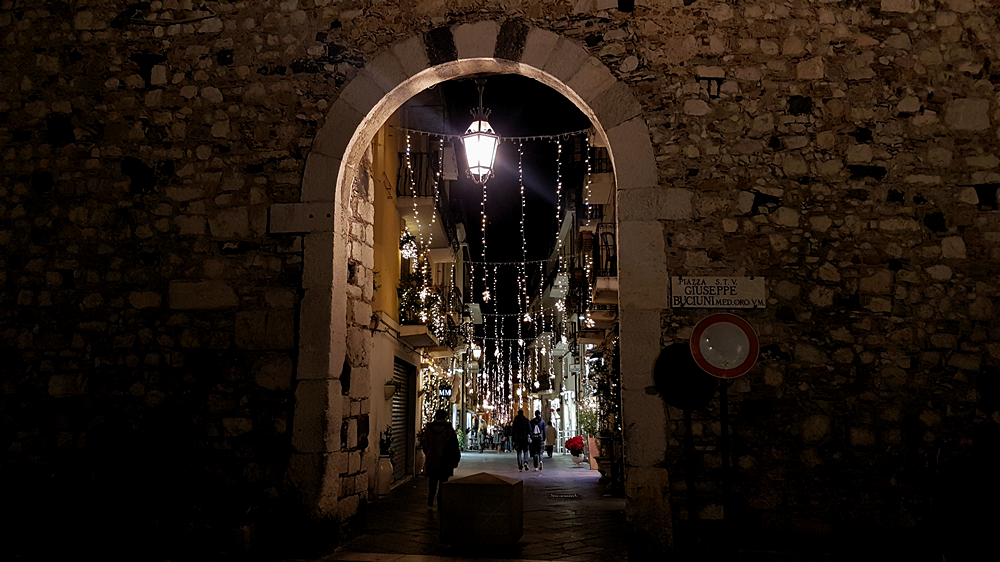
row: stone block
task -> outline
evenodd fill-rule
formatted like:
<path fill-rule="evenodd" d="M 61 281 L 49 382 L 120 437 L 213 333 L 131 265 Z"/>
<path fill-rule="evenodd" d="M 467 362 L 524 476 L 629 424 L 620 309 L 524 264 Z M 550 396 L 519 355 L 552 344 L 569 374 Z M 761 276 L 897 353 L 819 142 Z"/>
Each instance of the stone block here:
<path fill-rule="evenodd" d="M 949 259 L 964 259 L 967 257 L 966 246 L 962 237 L 958 236 L 951 237 L 948 237 L 942 240 L 942 258 Z"/>
<path fill-rule="evenodd" d="M 302 453 L 320 453 L 341 451 L 340 437 L 343 414 L 343 401 L 340 382 L 332 378 L 324 380 L 305 380 L 298 383 L 295 393 L 295 406 L 293 424 L 292 444 L 295 452 Z"/>
<path fill-rule="evenodd" d="M 620 291 L 619 296 L 619 306 L 623 308 L 642 309 L 662 309 L 667 307 L 667 277 L 664 248 L 663 225 L 656 221 L 620 221 L 618 229 L 619 266 Z"/>
<path fill-rule="evenodd" d="M 966 354 L 960 354 L 956 353 L 951 356 L 948 361 L 948 366 L 967 371 L 979 372 L 982 365 L 982 359 L 980 355 Z"/>
<path fill-rule="evenodd" d="M 426 47 L 422 38 L 416 35 L 408 39 L 403 41 L 392 46 L 391 51 L 392 55 L 396 58 L 407 77 L 411 77 L 425 70 L 429 67 L 429 60 L 427 56 Z"/>
<path fill-rule="evenodd" d="M 914 13 L 918 11 L 920 7 L 919 0 L 881 0 L 881 11 L 886 12 L 909 13 Z"/>
<path fill-rule="evenodd" d="M 253 311 L 238 312 L 236 316 L 235 329 L 235 343 L 237 348 L 242 349 L 260 350 L 265 349 L 290 349 L 294 347 L 294 311 L 285 309 L 279 310 Z"/>
<path fill-rule="evenodd" d="M 951 101 L 947 106 L 945 117 L 945 124 L 950 128 L 955 130 L 982 131 L 990 128 L 990 120 L 989 113 L 990 103 L 989 99 L 973 98 L 959 98 Z"/>
<path fill-rule="evenodd" d="M 611 86 L 601 92 L 590 102 L 590 106 L 595 115 L 600 126 L 606 131 L 615 127 L 626 121 L 641 115 L 642 107 L 627 84 L 616 80 Z"/>
<path fill-rule="evenodd" d="M 822 80 L 825 76 L 825 65 L 823 57 L 815 57 L 801 62 L 796 65 L 797 78 L 800 80 Z"/>
<path fill-rule="evenodd" d="M 317 507 L 324 475 L 323 473 L 325 465 L 323 454 L 293 452 L 289 460 L 289 466 L 285 474 L 285 486 L 300 504 L 312 511 Z"/>
<path fill-rule="evenodd" d="M 796 342 L 793 349 L 793 355 L 795 360 L 802 363 L 817 365 L 824 365 L 828 363 L 828 359 L 826 353 L 821 349 L 811 344 L 804 342 Z"/>
<path fill-rule="evenodd" d="M 364 70 L 348 83 L 344 88 L 340 95 L 339 99 L 345 101 L 349 107 L 353 108 L 362 115 L 368 115 L 372 110 L 385 96 L 387 92 L 380 87 L 375 77 L 371 75 L 370 71 Z"/>
<path fill-rule="evenodd" d="M 253 426 L 251 419 L 243 417 L 227 417 L 222 420 L 223 423 L 224 435 L 228 437 L 232 437 L 242 435 L 251 431 Z"/>
<path fill-rule="evenodd" d="M 468 477 L 454 479 L 442 485 L 440 508 L 440 541 L 445 544 L 462 545 L 482 545 L 515 544 L 523 537 L 524 508 L 523 503 L 524 486 L 522 480 L 482 472 Z"/>
<path fill-rule="evenodd" d="M 409 76 L 403 68 L 401 62 L 393 55 L 390 50 L 379 55 L 367 63 L 365 68 L 369 72 L 371 77 L 379 87 L 386 92 L 390 92 L 409 77 Z"/>
<path fill-rule="evenodd" d="M 942 264 L 927 267 L 925 270 L 931 278 L 932 280 L 941 282 L 949 280 L 952 276 L 952 272 L 951 268 Z"/>
<path fill-rule="evenodd" d="M 831 426 L 831 419 L 825 415 L 814 415 L 807 418 L 802 422 L 801 429 L 801 434 L 803 439 L 808 442 L 818 442 L 829 434 Z"/>
<path fill-rule="evenodd" d="M 298 203 L 276 204 L 272 205 L 269 210 L 269 226 L 268 231 L 273 234 L 279 234 L 313 232 L 333 232 L 334 226 L 335 202 L 314 202 L 312 203 Z"/>
<path fill-rule="evenodd" d="M 355 449 L 358 444 L 358 424 L 356 418 L 352 418 L 347 421 L 348 426 L 347 433 L 347 449 Z M 360 467 L 360 454 L 353 452 L 350 455 L 350 473 L 355 473 Z"/>
<path fill-rule="evenodd" d="M 979 296 L 969 305 L 969 311 L 968 315 L 971 320 L 982 321 L 987 321 L 995 319 L 995 314 L 993 305 L 991 300 L 987 297 Z"/>
<path fill-rule="evenodd" d="M 606 66 L 599 60 L 593 57 L 589 57 L 576 73 L 566 83 L 584 102 L 588 104 L 604 91 L 609 88 L 617 81 Z"/>
<path fill-rule="evenodd" d="M 697 116 L 703 116 L 709 114 L 712 110 L 708 103 L 699 99 L 692 99 L 684 101 L 683 112 L 688 115 Z"/>
<path fill-rule="evenodd" d="M 652 187 L 645 189 L 621 190 L 617 191 L 618 199 L 618 219 L 624 221 L 683 220 L 690 220 L 693 216 L 693 192 L 685 189 Z"/>
<path fill-rule="evenodd" d="M 177 226 L 178 230 L 181 235 L 201 235 L 206 232 L 207 222 L 205 217 L 199 216 L 182 215 L 174 218 L 174 222 Z"/>
<path fill-rule="evenodd" d="M 336 185 L 341 164 L 341 160 L 324 155 L 317 152 L 311 152 L 307 158 L 303 174 L 301 195 L 300 199 L 303 203 L 322 202 L 331 202 L 335 200 Z"/>
<path fill-rule="evenodd" d="M 290 390 L 294 366 L 290 355 L 275 354 L 259 358 L 255 363 L 253 370 L 254 383 L 259 386 L 274 391 L 283 391 Z"/>
<path fill-rule="evenodd" d="M 648 127 L 643 117 L 636 117 L 617 126 L 607 131 L 607 135 L 610 145 L 609 149 L 612 155 L 616 177 L 616 184 L 618 189 L 630 189 L 656 186 L 658 178 L 655 159 Z"/>
<path fill-rule="evenodd" d="M 541 70 L 551 75 L 561 82 L 566 83 L 573 77 L 590 57 L 586 50 L 580 45 L 574 41 L 560 36 Z M 531 33 L 529 33 L 529 43 L 531 39 Z"/>
<path fill-rule="evenodd" d="M 371 375 L 370 369 L 366 367 L 357 367 L 352 369 L 351 374 L 351 382 L 349 394 L 352 399 L 362 399 L 370 396 L 372 392 Z M 358 404 L 359 414 L 367 413 L 362 406 L 366 404 Z M 377 394 L 382 394 L 380 389 Z"/>
<path fill-rule="evenodd" d="M 643 310 L 636 308 L 625 308 L 621 310 L 620 331 L 628 336 L 621 339 L 622 353 L 621 362 L 628 367 L 622 369 L 621 385 L 623 390 L 642 391 L 653 385 L 653 367 L 661 351 L 660 310 L 656 309 Z"/>
<path fill-rule="evenodd" d="M 224 282 L 216 281 L 188 282 L 180 281 L 170 281 L 168 289 L 168 299 L 169 307 L 173 309 L 190 310 L 219 309 L 236 307 L 239 303 L 238 298 L 233 288 Z"/>
<path fill-rule="evenodd" d="M 673 543 L 672 515 L 670 499 L 670 481 L 668 472 L 665 468 L 650 466 L 635 466 L 630 463 L 625 469 L 626 517 L 629 525 L 665 549 L 670 548 Z M 658 445 L 665 449 L 666 443 Z"/>
<path fill-rule="evenodd" d="M 495 21 L 481 21 L 475 23 L 458 25 L 453 28 L 452 32 L 459 59 L 484 58 L 492 58 L 496 49 L 496 45 L 499 27 Z"/>
<path fill-rule="evenodd" d="M 364 120 L 364 114 L 352 107 L 344 99 L 338 99 L 333 105 L 327 115 L 327 119 L 316 135 L 313 145 L 313 151 L 338 159 L 343 158 L 347 148 L 356 131 Z"/>
<path fill-rule="evenodd" d="M 303 241 L 303 266 L 302 287 L 307 289 L 314 288 L 328 288 L 333 286 L 334 282 L 333 274 L 334 270 L 333 264 L 334 256 L 334 236 L 327 232 L 320 232 L 306 235 Z"/>
<path fill-rule="evenodd" d="M 785 176 L 791 178 L 797 178 L 808 175 L 809 171 L 809 167 L 804 158 L 799 155 L 792 154 L 785 157 L 782 163 L 782 170 Z"/>
<path fill-rule="evenodd" d="M 351 495 L 340 499 L 339 498 L 338 507 L 338 517 L 341 521 L 345 521 L 357 514 L 360 504 L 360 497 L 357 495 Z"/>
<path fill-rule="evenodd" d="M 219 238 L 246 238 L 250 235 L 248 207 L 235 207 L 233 208 L 225 208 L 217 211 L 214 215 L 210 216 L 208 223 L 212 236 Z"/>
<path fill-rule="evenodd" d="M 162 304 L 162 296 L 159 292 L 143 291 L 132 291 L 129 296 L 129 301 L 130 305 L 136 308 L 159 308 Z"/>
<path fill-rule="evenodd" d="M 860 280 L 859 291 L 863 294 L 875 294 L 886 295 L 891 294 L 894 284 L 894 273 L 890 270 L 881 270 L 870 276 Z"/>
<path fill-rule="evenodd" d="M 331 338 L 333 295 L 332 286 L 306 289 L 302 299 L 300 324 L 299 357 L 297 375 L 298 379 L 317 379 L 328 378 L 340 370 L 343 360 L 342 354 L 338 362 L 334 354 L 335 347 Z"/>
<path fill-rule="evenodd" d="M 666 426 L 666 403 L 660 395 L 647 393 L 646 388 L 637 390 L 622 390 L 623 406 L 622 415 L 624 427 L 629 428 L 624 432 L 625 446 L 630 464 L 638 466 L 655 466 L 665 461 L 666 447 L 650 447 L 650 443 L 667 443 Z M 647 370 L 652 373 L 652 364 Z"/>
<path fill-rule="evenodd" d="M 48 394 L 57 398 L 82 395 L 87 393 L 87 380 L 83 375 L 77 374 L 57 374 L 49 377 L 48 384 Z"/>
<path fill-rule="evenodd" d="M 543 69 L 546 61 L 555 47 L 560 38 L 557 34 L 541 29 L 535 27 L 531 27 L 526 38 L 525 45 L 520 62 L 538 69 Z"/>

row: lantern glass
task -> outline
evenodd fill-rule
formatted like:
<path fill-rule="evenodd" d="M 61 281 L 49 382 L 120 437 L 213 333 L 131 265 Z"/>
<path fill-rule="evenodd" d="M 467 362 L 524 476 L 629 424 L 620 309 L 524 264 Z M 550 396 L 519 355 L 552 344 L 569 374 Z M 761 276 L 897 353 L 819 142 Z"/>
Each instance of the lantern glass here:
<path fill-rule="evenodd" d="M 493 175 L 493 169 L 497 148 L 499 144 L 499 137 L 484 118 L 473 122 L 462 137 L 466 152 L 468 163 L 468 172 L 474 182 L 482 184 Z"/>

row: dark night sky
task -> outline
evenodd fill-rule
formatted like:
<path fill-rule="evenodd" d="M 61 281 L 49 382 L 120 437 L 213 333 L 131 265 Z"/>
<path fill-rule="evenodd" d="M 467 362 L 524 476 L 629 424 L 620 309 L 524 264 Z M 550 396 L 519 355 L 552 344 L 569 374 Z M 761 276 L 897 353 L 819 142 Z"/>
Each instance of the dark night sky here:
<path fill-rule="evenodd" d="M 550 135 L 586 129 L 591 123 L 569 100 L 547 86 L 528 78 L 514 75 L 488 76 L 484 92 L 484 106 L 492 111 L 489 121 L 500 137 Z M 525 199 L 525 234 L 528 260 L 545 259 L 551 252 L 558 224 L 556 214 L 556 142 L 547 140 L 522 141 Z M 498 151 L 495 177 L 487 181 L 487 261 L 522 261 L 522 249 L 520 228 L 521 208 L 520 187 L 518 179 L 518 147 L 516 142 L 503 142 Z M 482 188 L 464 176 L 465 154 L 459 150 L 460 179 L 452 186 L 452 197 L 462 201 L 466 211 L 467 239 L 473 261 L 481 261 L 480 215 Z M 478 105 L 477 85 L 470 78 L 441 84 L 448 104 L 452 131 L 462 133 L 472 120 L 470 111 Z M 484 312 L 517 312 L 516 297 L 517 276 L 515 267 L 504 266 L 498 279 L 499 294 L 494 306 L 484 306 Z M 481 269 L 477 268 L 475 302 L 481 302 Z M 569 150 L 564 140 L 564 157 Z M 538 265 L 532 266 L 536 275 Z"/>

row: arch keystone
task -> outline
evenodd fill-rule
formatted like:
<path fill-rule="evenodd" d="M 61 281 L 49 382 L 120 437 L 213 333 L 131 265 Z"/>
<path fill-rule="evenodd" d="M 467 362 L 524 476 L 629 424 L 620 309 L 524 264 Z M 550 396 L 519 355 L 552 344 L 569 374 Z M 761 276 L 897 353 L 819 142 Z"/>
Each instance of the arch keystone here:
<path fill-rule="evenodd" d="M 459 60 L 463 59 L 493 57 L 495 51 L 499 28 L 498 24 L 493 21 L 483 21 L 475 23 L 458 25 L 453 30 L 454 41 L 457 49 L 457 56 Z"/>

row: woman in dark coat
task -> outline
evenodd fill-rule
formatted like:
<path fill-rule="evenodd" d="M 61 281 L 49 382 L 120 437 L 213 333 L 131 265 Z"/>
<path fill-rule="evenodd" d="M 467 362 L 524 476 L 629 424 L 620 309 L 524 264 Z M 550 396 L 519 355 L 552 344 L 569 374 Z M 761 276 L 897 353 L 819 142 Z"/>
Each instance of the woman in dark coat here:
<path fill-rule="evenodd" d="M 428 479 L 428 507 L 433 508 L 435 495 L 437 495 L 438 504 L 440 508 L 442 484 L 448 480 L 453 474 L 461 455 L 455 430 L 447 420 L 448 415 L 446 410 L 437 410 L 433 422 L 425 426 L 422 433 L 421 442 L 426 457 L 424 471 Z"/>

